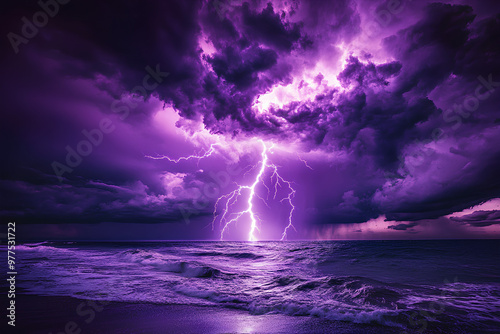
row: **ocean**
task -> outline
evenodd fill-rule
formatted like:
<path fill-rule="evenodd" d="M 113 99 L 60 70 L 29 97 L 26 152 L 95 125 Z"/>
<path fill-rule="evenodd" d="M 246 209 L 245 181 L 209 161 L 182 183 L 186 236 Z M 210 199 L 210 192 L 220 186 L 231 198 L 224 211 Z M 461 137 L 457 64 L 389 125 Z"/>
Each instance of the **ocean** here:
<path fill-rule="evenodd" d="M 25 293 L 43 296 L 65 296 L 86 299 L 140 303 L 171 304 L 240 309 L 252 315 L 281 314 L 293 317 L 301 316 L 393 327 L 404 332 L 500 332 L 500 240 L 434 240 L 430 241 L 334 241 L 274 242 L 165 242 L 46 242 L 16 246 L 18 285 Z"/>

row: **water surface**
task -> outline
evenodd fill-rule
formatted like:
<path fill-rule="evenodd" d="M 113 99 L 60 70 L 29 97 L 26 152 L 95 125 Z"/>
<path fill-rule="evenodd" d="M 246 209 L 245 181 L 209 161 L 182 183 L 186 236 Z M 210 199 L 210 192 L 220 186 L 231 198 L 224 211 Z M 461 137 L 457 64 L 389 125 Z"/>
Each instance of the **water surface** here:
<path fill-rule="evenodd" d="M 343 241 L 321 242 L 85 242 L 48 242 L 18 246 L 18 285 L 33 294 L 61 296 L 131 302 L 148 302 L 164 304 L 204 305 L 242 309 L 252 314 L 266 314 L 275 313 L 293 316 L 308 316 L 359 323 L 375 323 L 411 331 L 440 330 L 451 332 L 456 329 L 475 331 L 497 331 L 500 327 L 500 242 L 496 240 L 450 240 L 446 241 Z"/>

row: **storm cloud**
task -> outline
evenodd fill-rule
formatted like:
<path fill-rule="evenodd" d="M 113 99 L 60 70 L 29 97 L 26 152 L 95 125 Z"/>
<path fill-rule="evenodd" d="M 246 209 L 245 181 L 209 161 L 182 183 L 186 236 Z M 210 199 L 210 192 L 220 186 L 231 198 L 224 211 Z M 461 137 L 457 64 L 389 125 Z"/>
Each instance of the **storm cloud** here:
<path fill-rule="evenodd" d="M 497 2 L 465 1 L 459 5 L 444 1 L 398 2 L 398 7 L 383 1 L 220 1 L 188 1 L 116 2 L 72 1 L 64 5 L 54 1 L 46 1 L 59 9 L 44 26 L 33 25 L 33 15 L 46 9 L 33 1 L 10 1 L 1 5 L 0 26 L 4 36 L 1 56 L 3 108 L 0 133 L 3 162 L 0 171 L 1 217 L 31 223 L 184 222 L 187 214 L 206 218 L 209 225 L 216 197 L 247 181 L 260 152 L 253 146 L 260 139 L 276 144 L 274 162 L 296 186 L 296 226 L 305 231 L 314 224 L 358 224 L 383 215 L 392 221 L 409 221 L 387 227 L 393 230 L 406 230 L 418 225 L 415 221 L 442 217 L 500 196 L 500 110 L 500 6 Z M 77 152 L 90 133 L 108 121 L 111 128 L 74 167 L 68 165 L 70 150 Z M 497 211 L 480 211 L 450 220 L 482 228 L 498 223 Z M 207 151 L 214 142 L 221 144 L 207 160 L 173 162 L 146 158 L 162 155 L 179 157 Z M 55 161 L 68 167 L 58 178 L 53 167 Z M 37 31 L 30 38 L 26 21 Z M 242 171 L 232 174 L 225 171 L 235 168 Z"/>

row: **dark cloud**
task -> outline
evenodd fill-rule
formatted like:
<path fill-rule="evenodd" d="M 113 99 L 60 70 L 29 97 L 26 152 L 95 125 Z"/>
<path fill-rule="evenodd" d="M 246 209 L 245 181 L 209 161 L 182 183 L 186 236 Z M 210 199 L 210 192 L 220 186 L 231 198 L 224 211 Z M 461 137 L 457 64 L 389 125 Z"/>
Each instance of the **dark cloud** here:
<path fill-rule="evenodd" d="M 411 229 L 419 224 L 416 222 L 412 222 L 410 223 L 406 223 L 408 224 L 403 223 L 395 225 L 390 225 L 386 228 L 390 229 L 397 230 L 402 230 L 407 231 L 405 230 Z"/>
<path fill-rule="evenodd" d="M 144 159 L 144 155 L 167 152 L 180 156 L 199 151 L 198 143 L 189 143 L 175 128 L 155 119 L 160 111 L 170 107 L 179 117 L 170 118 L 189 133 L 197 126 L 234 141 L 257 137 L 292 146 L 313 157 L 314 172 L 284 160 L 284 166 L 302 187 L 304 210 L 314 212 L 315 223 L 357 223 L 385 214 L 388 219 L 397 221 L 436 218 L 500 196 L 499 110 L 500 92 L 499 5 L 495 2 L 466 1 L 467 5 L 420 2 L 396 15 L 378 36 L 363 40 L 364 19 L 374 19 L 370 9 L 384 7 L 386 2 L 343 1 L 250 1 L 232 6 L 221 17 L 211 1 L 94 2 L 71 2 L 61 7 L 58 15 L 15 54 L 6 38 L 1 55 L 3 105 L 0 148 L 7 163 L 1 165 L 2 215 L 20 215 L 33 222 L 49 221 L 64 222 L 70 215 L 73 221 L 130 221 L 142 218 L 151 222 L 180 220 L 177 204 L 194 204 L 193 195 L 187 192 L 175 197 L 165 185 L 166 171 L 171 182 L 180 182 L 192 189 L 211 182 L 197 164 L 178 165 Z M 95 128 L 104 117 L 109 117 L 117 129 L 61 183 L 53 174 L 51 162 L 64 160 L 67 146 L 75 147 L 82 138 L 82 130 Z M 21 32 L 21 16 L 30 16 L 40 8 L 32 1 L 2 3 L 0 26 L 3 32 Z M 142 97 L 132 97 L 134 87 L 142 86 L 147 66 L 169 73 L 163 82 Z M 495 219 L 478 214 L 455 219 L 478 227 L 494 224 Z M 123 121 L 112 109 L 115 103 L 137 105 Z M 254 105 L 266 96 L 272 101 L 261 111 Z M 391 225 L 390 229 L 407 230 L 416 223 Z M 203 215 L 210 212 L 209 205 L 198 211 Z M 220 167 L 220 160 L 206 165 Z M 444 134 L 435 139 L 436 128 Z M 475 97 L 478 87 L 484 98 Z"/>
<path fill-rule="evenodd" d="M 362 64 L 359 59 L 351 55 L 347 61 L 347 64 L 344 70 L 339 74 L 338 78 L 343 86 L 348 86 L 352 84 L 356 84 L 359 86 L 368 86 L 372 84 L 377 86 L 384 85 L 388 85 L 387 79 L 396 75 L 401 70 L 402 64 L 396 61 L 376 66 L 374 63 Z"/>
<path fill-rule="evenodd" d="M 465 215 L 457 217 L 450 217 L 450 219 L 456 222 L 468 224 L 475 227 L 483 227 L 493 225 L 500 224 L 500 211 L 496 210 L 491 210 L 487 211 L 479 210 L 481 211 L 476 211 L 470 214 Z"/>
<path fill-rule="evenodd" d="M 245 27 L 245 32 L 249 39 L 255 40 L 276 48 L 279 50 L 284 50 L 290 52 L 295 42 L 297 42 L 300 37 L 300 29 L 298 24 L 285 22 L 281 21 L 287 16 L 284 12 L 280 15 L 279 13 L 275 13 L 272 3 L 268 3 L 266 8 L 260 13 L 256 13 L 251 11 L 248 3 L 244 3 L 242 8 L 243 12 L 243 23 Z"/>
<path fill-rule="evenodd" d="M 427 5 L 425 17 L 414 25 L 401 31 L 385 40 L 385 47 L 394 51 L 394 55 L 400 60 L 404 62 L 404 69 L 396 84 L 401 92 L 416 91 L 414 93 L 427 94 L 453 72 L 455 65 L 455 59 L 456 55 L 466 42 L 470 33 L 468 28 L 475 16 L 470 6 L 460 6 L 437 3 Z"/>

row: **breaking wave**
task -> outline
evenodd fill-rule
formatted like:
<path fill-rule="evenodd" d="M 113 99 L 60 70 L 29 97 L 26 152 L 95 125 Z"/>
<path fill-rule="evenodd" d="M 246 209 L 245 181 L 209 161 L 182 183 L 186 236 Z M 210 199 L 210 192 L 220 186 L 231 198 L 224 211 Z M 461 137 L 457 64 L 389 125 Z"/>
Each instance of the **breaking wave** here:
<path fill-rule="evenodd" d="M 20 258 L 20 271 L 24 274 L 19 284 L 30 293 L 68 296 L 119 301 L 218 306 L 245 310 L 252 314 L 280 313 L 292 316 L 307 316 L 361 323 L 374 323 L 406 329 L 419 318 L 426 320 L 429 328 L 446 328 L 453 325 L 462 328 L 480 328 L 485 331 L 500 324 L 500 286 L 497 273 L 490 264 L 484 264 L 483 281 L 479 282 L 477 277 L 466 282 L 454 279 L 439 281 L 428 275 L 419 277 L 411 260 L 402 261 L 390 248 L 383 250 L 377 249 L 378 255 L 370 258 L 368 250 L 360 249 L 359 244 L 331 243 L 261 243 L 254 245 L 243 243 L 182 243 L 115 244 L 45 243 L 17 245 Z M 383 270 L 374 271 L 374 260 L 383 264 Z M 470 275 L 469 271 L 463 271 L 462 276 Z M 474 260 L 475 269 L 480 265 Z"/>

